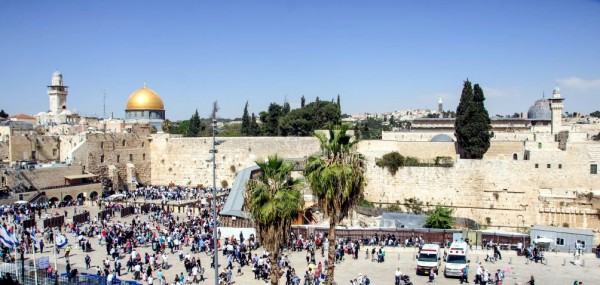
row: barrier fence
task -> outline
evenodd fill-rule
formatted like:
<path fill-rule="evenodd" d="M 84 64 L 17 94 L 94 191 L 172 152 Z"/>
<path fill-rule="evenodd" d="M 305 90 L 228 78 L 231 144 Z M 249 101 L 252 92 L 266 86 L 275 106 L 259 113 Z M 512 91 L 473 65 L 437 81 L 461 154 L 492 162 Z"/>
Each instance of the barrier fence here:
<path fill-rule="evenodd" d="M 51 227 L 49 228 L 60 227 L 63 225 L 64 225 L 64 221 L 65 217 L 63 216 L 56 216 L 58 217 L 54 217 L 43 220 L 43 227 L 46 228 Z"/>
<path fill-rule="evenodd" d="M 70 276 L 66 273 L 63 273 L 58 276 L 47 276 L 44 269 L 37 269 L 37 283 L 35 278 L 36 269 L 31 265 L 26 264 L 23 273 L 21 264 L 19 260 L 15 263 L 0 263 L 0 283 L 8 285 L 12 284 L 35 285 L 53 285 L 57 284 L 61 285 L 74 284 L 97 285 L 107 285 L 106 277 L 94 274 L 80 273 L 75 276 Z M 115 277 L 111 284 L 114 285 L 142 285 L 142 283 L 126 280 L 121 280 Z M 15 283 L 9 283 L 11 279 Z M 58 272 L 65 272 L 62 270 Z"/>
<path fill-rule="evenodd" d="M 121 217 L 123 218 L 128 216 L 134 214 L 135 210 L 134 206 L 128 206 L 123 208 L 122 208 L 120 212 Z"/>
<path fill-rule="evenodd" d="M 36 222 L 35 217 L 31 217 L 33 218 L 25 220 L 23 222 L 23 226 L 24 228 L 28 228 L 35 227 L 36 226 Z"/>
<path fill-rule="evenodd" d="M 98 215 L 98 220 L 101 221 L 105 219 L 110 215 L 110 217 L 114 217 L 114 212 L 112 208 L 111 209 L 107 209 L 99 212 Z"/>
<path fill-rule="evenodd" d="M 85 223 L 89 221 L 90 221 L 90 213 L 87 211 L 83 212 L 85 213 L 78 214 L 73 216 L 73 222 L 74 224 Z"/>

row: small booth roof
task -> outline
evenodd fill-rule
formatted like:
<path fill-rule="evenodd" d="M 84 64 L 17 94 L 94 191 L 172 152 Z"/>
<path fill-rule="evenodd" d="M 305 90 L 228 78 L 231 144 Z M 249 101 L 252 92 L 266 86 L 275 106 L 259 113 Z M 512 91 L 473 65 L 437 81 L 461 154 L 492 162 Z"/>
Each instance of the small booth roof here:
<path fill-rule="evenodd" d="M 65 176 L 65 179 L 71 180 L 80 179 L 93 178 L 98 177 L 98 175 L 92 174 L 80 174 L 76 175 L 69 175 Z"/>

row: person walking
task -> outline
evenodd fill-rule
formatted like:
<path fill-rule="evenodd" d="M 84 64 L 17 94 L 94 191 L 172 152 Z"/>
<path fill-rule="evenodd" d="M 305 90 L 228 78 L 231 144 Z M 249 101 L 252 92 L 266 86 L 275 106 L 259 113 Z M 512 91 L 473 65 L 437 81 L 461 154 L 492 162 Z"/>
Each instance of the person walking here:
<path fill-rule="evenodd" d="M 468 276 L 469 267 L 468 265 L 463 269 L 462 270 L 462 275 L 460 279 L 460 283 L 462 284 L 463 282 L 468 283 L 469 283 Z"/>

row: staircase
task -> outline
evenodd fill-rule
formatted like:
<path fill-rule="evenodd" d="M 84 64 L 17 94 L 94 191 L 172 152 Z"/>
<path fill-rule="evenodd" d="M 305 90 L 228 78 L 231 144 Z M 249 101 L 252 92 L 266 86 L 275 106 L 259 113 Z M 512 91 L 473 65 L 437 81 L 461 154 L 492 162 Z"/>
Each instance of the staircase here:
<path fill-rule="evenodd" d="M 38 192 L 37 194 L 28 199 L 28 201 L 29 203 L 44 202 L 46 201 L 46 196 L 45 192 Z"/>

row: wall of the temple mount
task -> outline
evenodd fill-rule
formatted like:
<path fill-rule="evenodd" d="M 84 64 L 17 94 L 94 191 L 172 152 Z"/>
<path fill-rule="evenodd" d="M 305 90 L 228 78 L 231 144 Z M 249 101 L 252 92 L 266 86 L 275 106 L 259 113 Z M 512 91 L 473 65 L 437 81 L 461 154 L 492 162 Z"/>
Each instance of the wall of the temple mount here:
<path fill-rule="evenodd" d="M 152 140 L 150 136 L 124 133 L 93 133 L 87 135 L 85 145 L 78 147 L 74 153 L 74 163 L 80 162 L 86 171 L 92 173 L 103 176 L 108 177 L 108 167 L 113 164 L 117 170 L 117 177 L 113 177 L 113 187 L 118 188 L 127 188 L 131 182 L 127 178 L 127 164 L 130 163 L 134 165 L 134 171 L 137 181 L 145 184 L 150 183 L 151 175 L 151 160 L 150 145 Z"/>
<path fill-rule="evenodd" d="M 166 185 L 173 183 L 179 185 L 190 185 L 195 186 L 199 184 L 212 186 L 212 162 L 208 162 L 212 155 L 209 151 L 212 147 L 212 138 L 176 138 L 165 135 L 155 135 L 152 144 L 152 184 Z M 265 159 L 270 155 L 278 155 L 283 158 L 305 158 L 319 152 L 319 141 L 313 137 L 227 137 L 218 139 L 225 141 L 217 147 L 218 151 L 216 158 L 217 187 L 221 186 L 221 181 L 226 180 L 230 187 L 233 183 L 237 171 L 255 165 L 255 161 Z"/>

